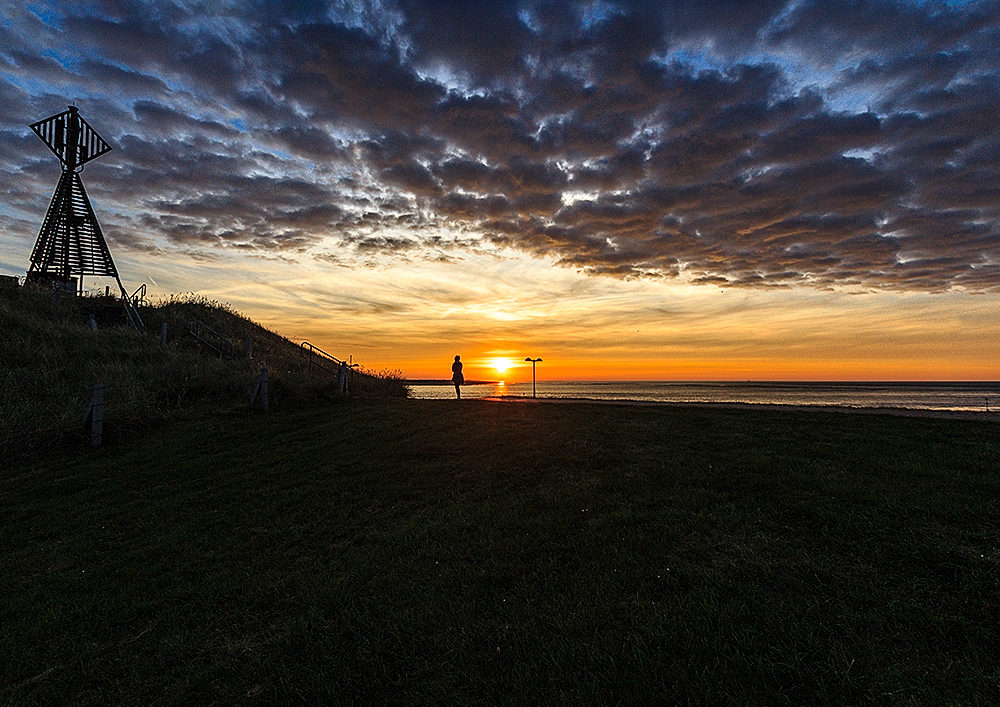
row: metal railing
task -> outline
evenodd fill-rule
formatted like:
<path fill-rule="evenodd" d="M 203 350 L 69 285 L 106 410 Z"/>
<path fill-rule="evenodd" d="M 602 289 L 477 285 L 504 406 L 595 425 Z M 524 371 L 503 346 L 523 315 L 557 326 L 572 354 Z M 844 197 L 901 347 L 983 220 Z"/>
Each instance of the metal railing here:
<path fill-rule="evenodd" d="M 127 319 L 134 330 L 140 333 L 144 331 L 144 325 L 139 314 L 138 309 L 134 301 L 126 297 L 122 297 L 122 303 Z"/>
<path fill-rule="evenodd" d="M 347 395 L 353 383 L 355 370 L 359 368 L 359 364 L 338 359 L 308 342 L 303 342 L 299 345 L 301 355 L 308 359 L 307 370 L 310 376 L 313 372 L 314 367 L 336 377 L 339 391 L 341 393 Z"/>
<path fill-rule="evenodd" d="M 309 373 L 312 373 L 314 367 L 332 374 L 337 374 L 341 365 L 343 362 L 331 355 L 308 342 L 302 342 L 300 345 L 300 354 L 307 359 L 307 369 Z"/>
<path fill-rule="evenodd" d="M 144 282 L 125 301 L 125 310 L 131 324 L 136 331 L 140 332 L 144 332 L 144 325 L 138 311 L 139 307 L 145 305 L 146 285 Z"/>
<path fill-rule="evenodd" d="M 231 341 L 202 322 L 198 320 L 191 320 L 189 332 L 195 337 L 198 342 L 199 346 L 204 345 L 219 354 L 220 359 L 223 358 L 233 359 L 235 354 L 235 344 Z"/>
<path fill-rule="evenodd" d="M 147 303 L 145 301 L 146 291 L 146 285 L 144 282 L 135 290 L 129 298 L 134 308 L 135 307 L 143 306 Z"/>

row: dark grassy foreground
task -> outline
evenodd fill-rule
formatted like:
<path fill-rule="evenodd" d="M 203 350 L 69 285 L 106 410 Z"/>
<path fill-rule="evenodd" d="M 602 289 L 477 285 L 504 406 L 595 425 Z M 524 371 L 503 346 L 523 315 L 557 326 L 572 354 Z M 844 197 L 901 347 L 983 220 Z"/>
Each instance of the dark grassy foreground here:
<path fill-rule="evenodd" d="M 125 445 L 19 462 L 0 485 L 0 703 L 7 705 L 392 704 L 992 705 L 1000 698 L 1000 427 L 990 422 L 780 411 L 458 401 L 357 400 L 297 413 L 228 416 L 181 422 Z"/>

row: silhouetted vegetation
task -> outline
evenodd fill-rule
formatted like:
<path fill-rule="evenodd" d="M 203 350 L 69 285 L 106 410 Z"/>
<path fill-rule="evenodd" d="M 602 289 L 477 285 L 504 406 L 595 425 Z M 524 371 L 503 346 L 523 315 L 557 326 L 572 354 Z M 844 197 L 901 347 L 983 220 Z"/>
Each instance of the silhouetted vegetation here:
<path fill-rule="evenodd" d="M 80 436 L 79 426 L 96 383 L 106 385 L 105 418 L 109 434 L 144 429 L 174 418 L 203 413 L 246 408 L 261 367 L 269 368 L 270 402 L 276 407 L 338 401 L 340 397 L 335 376 L 315 368 L 310 372 L 299 345 L 247 319 L 225 305 L 194 295 L 175 296 L 139 309 L 147 328 L 143 335 L 126 326 L 110 326 L 105 323 L 122 310 L 115 297 L 59 297 L 43 287 L 0 287 L 0 455 L 26 453 L 41 446 Z M 372 372 L 362 369 L 353 373 L 350 390 L 351 396 L 407 396 L 405 381 L 398 372 Z M 192 320 L 200 320 L 235 344 L 233 359 L 223 358 L 199 344 L 189 333 Z M 160 345 L 161 323 L 167 322 L 167 344 Z M 96 331 L 87 325 L 90 313 L 100 322 Z M 246 340 L 252 340 L 252 358 L 246 357 Z"/>

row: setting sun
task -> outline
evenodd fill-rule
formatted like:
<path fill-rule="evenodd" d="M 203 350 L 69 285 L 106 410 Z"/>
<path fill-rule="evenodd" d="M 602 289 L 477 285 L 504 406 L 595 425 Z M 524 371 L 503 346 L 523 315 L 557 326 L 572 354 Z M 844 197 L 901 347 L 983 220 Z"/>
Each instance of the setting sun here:
<path fill-rule="evenodd" d="M 512 365 L 509 359 L 503 358 L 497 358 L 492 360 L 492 365 L 495 370 L 501 374 L 506 372 Z"/>

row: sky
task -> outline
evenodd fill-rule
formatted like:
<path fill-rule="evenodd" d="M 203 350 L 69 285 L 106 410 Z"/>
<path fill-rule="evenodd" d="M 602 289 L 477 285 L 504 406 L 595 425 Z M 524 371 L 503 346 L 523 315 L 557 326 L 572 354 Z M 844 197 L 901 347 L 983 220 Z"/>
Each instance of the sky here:
<path fill-rule="evenodd" d="M 0 274 L 23 275 L 61 167 L 28 125 L 73 106 L 114 149 L 85 166 L 82 176 L 126 289 L 146 285 L 150 300 L 190 292 L 227 305 L 296 341 L 308 341 L 335 356 L 412 378 L 448 378 L 454 354 L 462 354 L 467 378 L 530 380 L 533 356 L 542 380 L 998 380 L 1000 370 L 1000 3 L 868 0 L 560 2 L 405 0 L 154 2 L 115 0 L 27 1 L 0 10 Z"/>

